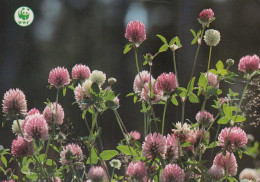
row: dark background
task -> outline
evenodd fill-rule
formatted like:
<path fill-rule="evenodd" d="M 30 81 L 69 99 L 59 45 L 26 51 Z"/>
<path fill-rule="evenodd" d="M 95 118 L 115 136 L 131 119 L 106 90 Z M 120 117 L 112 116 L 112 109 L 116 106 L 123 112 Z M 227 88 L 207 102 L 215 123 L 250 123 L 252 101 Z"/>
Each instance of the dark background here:
<path fill-rule="evenodd" d="M 82 63 L 89 66 L 91 70 L 102 70 L 107 74 L 107 78 L 115 77 L 118 81 L 114 88 L 115 92 L 120 94 L 120 105 L 119 112 L 125 124 L 129 131 L 134 129 L 142 131 L 143 116 L 139 111 L 141 105 L 132 103 L 132 98 L 126 98 L 125 95 L 132 92 L 133 82 L 136 72 L 133 52 L 123 55 L 123 49 L 127 41 L 124 37 L 125 29 L 128 22 L 134 20 L 140 20 L 146 25 L 147 39 L 140 48 L 140 63 L 142 62 L 141 55 L 147 53 L 155 53 L 162 44 L 155 34 L 161 34 L 169 40 L 177 34 L 180 38 L 183 48 L 177 51 L 177 60 L 180 86 L 186 86 L 191 72 L 196 47 L 190 44 L 193 37 L 189 30 L 193 29 L 197 31 L 201 28 L 196 18 L 203 8 L 212 8 L 215 13 L 216 20 L 211 27 L 220 31 L 221 39 L 219 46 L 213 48 L 212 59 L 212 66 L 219 60 L 224 61 L 229 58 L 233 58 L 236 63 L 232 70 L 237 71 L 237 64 L 240 58 L 246 55 L 259 54 L 260 40 L 259 32 L 260 28 L 260 1 L 256 0 L 168 0 L 162 1 L 152 0 L 148 1 L 118 0 L 1 0 L 0 5 L 0 95 L 2 98 L 4 93 L 11 88 L 19 88 L 24 91 L 28 102 L 28 109 L 35 107 L 41 111 L 45 108 L 44 102 L 48 97 L 51 101 L 55 101 L 55 89 L 49 90 L 46 86 L 49 72 L 53 67 L 64 66 L 70 71 L 75 64 Z M 68 89 L 66 97 L 60 97 L 60 101 L 65 111 L 66 121 L 73 123 L 74 128 L 72 132 L 73 136 L 83 136 L 87 134 L 85 126 L 81 118 L 81 113 L 77 105 L 72 105 L 74 98 L 72 91 Z M 103 128 L 102 137 L 105 149 L 113 149 L 122 137 L 114 116 L 111 111 L 107 111 L 100 119 L 99 124 Z M 161 73 L 173 71 L 171 51 L 158 56 L 153 63 L 152 73 L 155 78 Z M 29 27 L 19 27 L 14 20 L 14 11 L 21 6 L 28 6 L 34 11 L 34 21 Z M 0 128 L 0 144 L 9 149 L 14 136 L 11 130 L 11 121 L 4 128 Z M 206 71 L 209 47 L 203 43 L 198 60 L 196 75 Z M 180 118 L 180 109 L 170 105 L 167 114 L 167 133 L 172 127 L 172 122 L 177 122 Z M 195 114 L 201 109 L 199 104 L 186 106 L 186 119 L 194 120 Z M 250 158 L 244 157 L 239 163 L 239 169 L 246 167 L 256 167 Z M 258 141 L 260 136 L 259 129 L 248 125 L 246 131 L 253 134 Z M 232 87 L 233 90 L 241 92 L 243 88 L 242 76 Z M 162 117 L 162 106 L 156 106 L 156 116 Z M 220 86 L 226 91 L 228 86 L 224 84 Z M 141 69 L 148 69 L 146 66 Z M 1 114 L 0 119 L 4 120 Z"/>

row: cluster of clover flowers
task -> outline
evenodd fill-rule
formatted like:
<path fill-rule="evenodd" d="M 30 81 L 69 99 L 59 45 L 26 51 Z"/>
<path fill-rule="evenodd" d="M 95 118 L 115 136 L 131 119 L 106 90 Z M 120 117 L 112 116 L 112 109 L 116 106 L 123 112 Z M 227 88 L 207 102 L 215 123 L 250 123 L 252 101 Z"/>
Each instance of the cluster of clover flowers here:
<path fill-rule="evenodd" d="M 91 181 L 95 182 L 108 181 L 150 181 L 173 182 L 194 181 L 198 180 L 205 181 L 237 181 L 234 177 L 237 172 L 237 162 L 234 154 L 248 153 L 245 149 L 248 142 L 245 131 L 241 128 L 246 118 L 239 114 L 242 101 L 249 82 L 253 76 L 259 74 L 259 57 L 255 55 L 242 57 L 239 62 L 238 69 L 245 76 L 246 84 L 240 99 L 236 98 L 239 94 L 234 92 L 230 89 L 226 97 L 219 97 L 223 92 L 219 89 L 220 81 L 233 82 L 236 75 L 228 69 L 234 64 L 234 60 L 227 59 L 227 69 L 222 62 L 218 61 L 215 69 L 210 69 L 212 48 L 220 43 L 220 33 L 216 30 L 206 28 L 215 20 L 213 10 L 205 9 L 199 15 L 198 19 L 203 28 L 197 33 L 192 30 L 194 37 L 192 44 L 198 44 L 189 84 L 186 88 L 179 86 L 176 64 L 175 53 L 181 46 L 179 38 L 175 36 L 169 43 L 162 35 L 157 35 L 164 43 L 156 54 L 145 54 L 143 65 L 149 65 L 150 71 L 139 71 L 137 51 L 142 42 L 146 40 L 145 26 L 139 21 L 130 22 L 127 26 L 125 36 L 129 41 L 124 50 L 125 54 L 134 48 L 137 73 L 133 84 L 134 92 L 127 95 L 134 97 L 134 102 L 139 101 L 142 105 L 141 111 L 144 115 L 144 129 L 143 133 L 145 137 L 143 144 L 139 143 L 141 135 L 138 131 L 127 131 L 117 110 L 119 106 L 119 100 L 112 89 L 112 85 L 116 83 L 116 78 L 108 78 L 108 87 L 103 87 L 106 80 L 106 74 L 101 71 L 95 70 L 91 72 L 88 66 L 80 64 L 75 65 L 72 70 L 72 81 L 67 69 L 63 67 L 58 67 L 51 70 L 48 81 L 51 87 L 55 87 L 57 91 L 55 102 L 46 101 L 46 107 L 42 113 L 38 109 L 34 108 L 27 112 L 27 103 L 24 93 L 19 89 L 11 89 L 5 93 L 3 100 L 3 112 L 7 120 L 13 120 L 12 131 L 18 137 L 13 140 L 11 149 L 12 159 L 17 161 L 21 173 L 18 177 L 11 168 L 5 169 L 1 167 L 8 181 L 24 181 L 28 180 L 35 181 L 43 180 L 52 181 Z M 87 157 L 86 166 L 83 162 L 85 158 L 81 147 L 75 143 L 71 143 L 64 146 L 64 134 L 61 134 L 60 127 L 64 120 L 64 111 L 59 102 L 59 94 L 62 89 L 66 95 L 66 88 L 73 89 L 76 102 L 82 111 L 82 117 L 87 127 L 89 135 L 82 138 L 82 142 L 87 148 Z M 124 138 L 117 147 L 118 150 L 103 150 L 101 135 L 101 129 L 98 125 L 98 118 L 106 109 L 111 109 L 114 113 Z M 169 48 L 173 55 L 174 72 L 163 73 L 155 80 L 151 74 L 152 61 L 159 53 L 166 52 Z M 167 104 L 171 103 L 177 106 L 180 101 L 182 105 L 181 121 L 176 123 L 172 133 L 164 136 L 164 127 Z M 197 88 L 194 85 L 196 79 L 194 75 L 198 55 L 203 37 L 205 42 L 210 48 L 207 72 L 200 75 Z M 201 110 L 195 115 L 196 123 L 185 123 L 185 103 L 188 101 L 192 103 L 199 103 L 199 97 L 204 99 Z M 204 166 L 203 155 L 207 149 L 212 149 L 220 146 L 220 152 L 216 155 L 212 165 L 209 170 Z M 215 98 L 213 107 L 219 112 L 214 116 L 205 109 L 206 103 L 211 98 Z M 165 104 L 161 120 L 157 118 L 153 108 L 154 104 Z M 1 160 L 5 167 L 9 167 L 4 156 L 9 154 L 8 149 L 1 148 Z M 217 121 L 217 130 L 214 140 L 210 144 L 210 130 Z M 60 155 L 59 162 L 50 157 L 50 147 Z M 221 124 L 228 124 L 230 125 L 219 132 Z M 115 174 L 115 170 L 120 170 L 124 175 Z M 87 120 L 86 114 L 91 114 L 91 121 Z M 108 168 L 107 161 L 109 161 L 112 171 Z M 112 159 L 116 156 L 122 160 Z M 120 168 L 123 163 L 125 169 Z M 259 177 L 253 180 L 260 181 Z M 239 100 L 238 105 L 235 100 Z"/>

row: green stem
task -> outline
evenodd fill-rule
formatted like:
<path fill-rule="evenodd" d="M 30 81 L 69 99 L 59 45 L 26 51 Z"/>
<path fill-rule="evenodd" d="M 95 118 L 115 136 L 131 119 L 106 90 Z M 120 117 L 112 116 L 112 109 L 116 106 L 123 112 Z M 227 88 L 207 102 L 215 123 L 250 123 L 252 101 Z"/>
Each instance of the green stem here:
<path fill-rule="evenodd" d="M 213 154 L 215 146 L 215 141 L 216 143 L 219 132 L 220 126 L 219 124 L 217 130 L 214 140 L 214 142 L 211 154 L 210 161 L 212 161 Z"/>
<path fill-rule="evenodd" d="M 144 111 L 144 136 L 148 135 L 147 134 L 147 121 L 146 118 L 147 120 L 146 114 Z"/>
<path fill-rule="evenodd" d="M 231 157 L 231 153 L 229 153 L 229 157 L 227 165 L 225 172 L 225 173 L 226 180 L 224 181 L 227 181 L 228 171 L 229 173 L 229 168 Z"/>
<path fill-rule="evenodd" d="M 103 150 L 103 146 L 100 134 L 99 133 L 98 137 L 100 145 L 100 148 L 102 152 Z M 98 122 L 96 122 L 96 131 L 98 131 L 99 127 L 98 126 Z"/>
<path fill-rule="evenodd" d="M 113 179 L 114 174 L 114 170 L 115 168 L 113 166 L 111 177 L 110 181 L 114 180 Z"/>
<path fill-rule="evenodd" d="M 164 134 L 164 129 L 165 117 L 167 106 L 168 98 L 165 102 L 164 110 L 163 113 L 162 126 L 162 132 L 161 132 L 163 136 Z"/>
<path fill-rule="evenodd" d="M 205 110 L 206 103 L 208 99 L 208 97 L 206 93 L 205 94 L 205 95 L 203 103 L 201 109 L 201 111 Z"/>
<path fill-rule="evenodd" d="M 179 86 L 178 77 L 177 69 L 176 62 L 175 51 L 174 50 L 172 51 L 173 55 L 173 60 L 174 70 L 176 78 L 177 83 Z"/>
<path fill-rule="evenodd" d="M 182 107 L 181 120 L 181 121 L 182 126 L 184 122 L 185 108 L 185 101 L 186 100 L 182 101 Z"/>

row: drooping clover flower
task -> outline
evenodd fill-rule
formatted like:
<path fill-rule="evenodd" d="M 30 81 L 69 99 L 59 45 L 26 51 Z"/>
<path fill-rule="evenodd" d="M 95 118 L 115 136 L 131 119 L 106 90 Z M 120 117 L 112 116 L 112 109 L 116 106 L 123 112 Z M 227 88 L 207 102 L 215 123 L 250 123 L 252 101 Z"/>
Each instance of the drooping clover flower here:
<path fill-rule="evenodd" d="M 168 164 L 162 171 L 160 179 L 161 179 L 161 182 L 184 182 L 185 176 L 184 170 L 183 170 L 176 164 Z"/>
<path fill-rule="evenodd" d="M 110 166 L 114 168 L 119 169 L 121 168 L 121 164 L 122 164 L 120 160 L 116 159 L 114 159 L 109 162 Z"/>
<path fill-rule="evenodd" d="M 178 142 L 174 135 L 172 134 L 173 135 L 168 134 L 166 140 L 166 155 L 165 153 L 166 158 L 170 159 L 171 160 L 175 161 L 177 160 L 179 155 L 178 152 Z"/>
<path fill-rule="evenodd" d="M 72 163 L 81 162 L 84 158 L 82 150 L 80 146 L 76 144 L 69 144 L 65 146 L 62 151 L 60 155 L 60 161 L 62 165 L 66 165 Z"/>
<path fill-rule="evenodd" d="M 170 72 L 169 74 L 163 73 L 159 76 L 158 77 L 156 84 L 158 89 L 162 91 L 167 94 L 169 94 L 175 90 L 178 86 L 176 78 L 177 77 L 173 74 L 175 73 Z"/>
<path fill-rule="evenodd" d="M 20 89 L 16 88 L 17 89 L 11 89 L 4 94 L 2 106 L 3 106 L 3 112 L 6 117 L 11 111 L 14 114 L 21 114 L 25 115 L 27 111 L 27 103 L 26 98 L 24 94 Z"/>
<path fill-rule="evenodd" d="M 204 74 L 205 76 L 208 80 L 208 86 L 213 86 L 211 87 L 219 88 L 218 78 L 217 75 L 216 75 L 213 73 L 209 72 Z"/>
<path fill-rule="evenodd" d="M 219 181 L 223 176 L 224 178 L 225 173 L 224 168 L 221 166 L 217 165 L 213 165 L 208 171 L 208 173 L 210 176 L 212 178 L 217 181 Z"/>
<path fill-rule="evenodd" d="M 182 126 L 181 122 L 177 122 L 176 125 L 176 129 L 172 129 L 172 131 L 175 137 L 182 143 L 186 142 L 187 139 L 189 134 L 191 131 L 190 125 L 186 123 L 182 123 L 184 124 Z"/>
<path fill-rule="evenodd" d="M 249 180 L 256 181 L 258 175 L 256 170 L 254 169 L 246 168 L 242 170 L 239 175 L 239 179 L 240 181 L 245 180 Z"/>
<path fill-rule="evenodd" d="M 252 56 L 248 55 L 241 58 L 238 65 L 238 70 L 245 73 L 250 73 L 254 71 L 259 69 L 260 68 L 259 61 L 259 57 L 255 54 Z"/>
<path fill-rule="evenodd" d="M 46 140 L 48 137 L 48 125 L 46 121 L 42 115 L 40 114 L 34 114 L 27 118 L 26 119 L 24 129 L 24 135 L 26 140 L 28 141 L 32 141 L 33 139 L 40 138 L 44 140 Z"/>
<path fill-rule="evenodd" d="M 117 109 L 120 105 L 120 101 L 117 95 L 113 100 L 113 102 L 117 105 Z"/>
<path fill-rule="evenodd" d="M 76 80 L 77 79 L 81 81 L 85 80 L 85 79 L 89 78 L 91 73 L 89 67 L 85 65 L 80 64 L 76 64 L 72 69 L 72 78 Z"/>
<path fill-rule="evenodd" d="M 111 76 L 108 80 L 108 83 L 111 85 L 115 84 L 117 82 L 116 78 L 112 77 Z"/>
<path fill-rule="evenodd" d="M 125 37 L 126 38 L 130 41 L 128 42 L 132 42 L 138 47 L 145 39 L 146 41 L 146 36 L 145 25 L 141 22 L 137 20 L 138 21 L 133 21 L 129 22 L 126 28 Z"/>
<path fill-rule="evenodd" d="M 226 171 L 228 166 L 228 174 L 232 176 L 235 176 L 237 172 L 237 168 L 238 166 L 236 160 L 236 159 L 233 153 L 228 153 L 230 152 L 226 151 L 226 156 L 222 155 L 222 153 L 217 154 L 213 162 L 213 165 L 219 166 L 224 168 L 224 171 Z M 229 159 L 230 157 L 230 161 Z M 229 166 L 228 164 L 229 162 Z"/>
<path fill-rule="evenodd" d="M 150 89 L 149 82 L 145 83 L 145 88 L 143 88 L 141 94 L 141 98 L 142 100 L 147 102 L 150 101 L 154 104 L 154 103 L 158 103 L 161 99 L 163 96 L 163 92 L 160 90 L 158 88 L 156 84 L 154 86 L 153 82 Z"/>
<path fill-rule="evenodd" d="M 56 123 L 57 125 L 61 125 L 63 123 L 64 117 L 64 111 L 61 105 L 59 104 L 58 103 L 56 108 L 56 103 L 54 102 L 49 106 L 47 105 L 44 110 L 43 113 L 44 118 L 45 118 L 48 123 L 53 123 L 55 120 L 55 116 L 56 118 Z"/>
<path fill-rule="evenodd" d="M 149 72 L 144 70 L 145 71 L 140 72 L 140 76 L 139 78 L 139 74 L 137 74 L 134 80 L 134 83 L 133 88 L 134 92 L 138 94 L 141 93 L 141 92 L 143 88 L 143 86 L 140 78 L 141 76 L 144 86 L 147 83 L 154 83 L 154 79 L 150 74 Z M 151 77 L 151 82 L 150 80 Z"/>
<path fill-rule="evenodd" d="M 77 103 L 82 110 L 86 110 L 90 107 L 88 105 L 81 101 L 85 101 L 83 100 L 87 99 L 87 97 L 80 84 L 79 83 L 77 87 L 75 87 L 74 94 L 75 99 Z M 90 95 L 90 90 L 92 83 L 89 79 L 87 83 L 87 84 L 85 84 L 84 86 L 89 88 L 90 89 L 85 88 L 88 90 L 88 95 Z M 90 85 L 89 87 L 88 83 L 90 83 Z M 85 82 L 86 82 L 85 80 L 84 84 Z"/>
<path fill-rule="evenodd" d="M 140 161 L 136 161 L 138 162 L 131 162 L 128 166 L 126 173 L 129 176 L 133 178 L 138 181 L 142 181 L 143 178 L 147 176 L 147 169 L 144 162 Z"/>
<path fill-rule="evenodd" d="M 214 120 L 214 119 L 213 115 L 208 112 L 204 110 L 205 111 L 200 111 L 196 114 L 196 118 L 197 122 L 201 124 L 202 126 L 206 126 L 205 127 L 210 125 Z"/>
<path fill-rule="evenodd" d="M 85 95 L 90 98 L 91 97 L 90 92 L 91 87 L 93 82 L 91 80 L 87 80 L 82 84 L 82 88 Z"/>
<path fill-rule="evenodd" d="M 218 137 L 218 139 L 220 143 L 219 145 L 224 148 L 227 138 L 228 140 L 226 149 L 230 152 L 232 152 L 236 150 L 241 147 L 245 147 L 248 141 L 246 134 L 242 129 L 236 126 L 235 126 L 231 128 L 232 129 L 225 127 L 227 128 L 222 129 Z"/>
<path fill-rule="evenodd" d="M 142 152 L 143 156 L 149 158 L 153 158 L 157 156 L 165 157 L 166 149 L 166 140 L 162 135 L 158 133 L 153 133 L 155 134 L 149 133 L 145 138 L 145 140 L 142 146 Z"/>
<path fill-rule="evenodd" d="M 106 177 L 106 173 L 103 167 L 99 166 L 95 166 L 91 167 L 88 173 L 88 179 L 89 179 L 94 182 L 103 182 L 103 181 Z"/>
<path fill-rule="evenodd" d="M 204 9 L 201 13 L 200 11 L 199 18 L 200 22 L 202 23 L 206 23 L 206 24 L 210 22 L 210 20 L 214 17 L 214 13 L 211 8 L 207 9 Z"/>
<path fill-rule="evenodd" d="M 97 70 L 96 70 L 92 71 L 92 72 L 90 76 L 90 80 L 93 82 L 95 82 L 100 86 L 101 86 L 105 83 L 106 79 L 106 74 L 101 71 Z"/>
<path fill-rule="evenodd" d="M 17 137 L 17 138 L 13 140 L 12 145 L 12 149 L 11 151 L 12 155 L 28 155 L 32 153 L 34 149 L 33 146 L 33 144 L 29 142 L 26 143 L 24 139 L 20 136 Z M 29 144 L 28 145 L 27 147 L 27 144 Z M 28 148 L 29 147 L 31 148 Z"/>
<path fill-rule="evenodd" d="M 135 141 L 140 140 L 141 136 L 140 132 L 136 131 L 130 131 L 132 132 L 128 133 L 129 138 L 135 140 Z"/>
<path fill-rule="evenodd" d="M 70 81 L 70 78 L 69 73 L 67 69 L 63 67 L 58 67 L 53 69 L 52 69 L 49 74 L 48 83 L 53 86 L 54 86 L 58 89 L 63 87 L 67 85 L 69 85 Z"/>
<path fill-rule="evenodd" d="M 19 127 L 20 124 L 21 130 L 23 133 L 23 130 L 21 126 L 24 124 L 22 123 L 26 120 L 22 120 L 20 119 L 18 120 L 19 124 L 19 125 L 18 126 L 17 120 L 14 120 L 12 126 L 12 132 L 17 135 L 21 135 L 21 133 Z"/>
<path fill-rule="evenodd" d="M 209 46 L 217 46 L 219 44 L 221 36 L 220 37 L 220 32 L 216 30 L 212 29 L 208 29 L 205 33 L 204 38 L 205 43 Z"/>

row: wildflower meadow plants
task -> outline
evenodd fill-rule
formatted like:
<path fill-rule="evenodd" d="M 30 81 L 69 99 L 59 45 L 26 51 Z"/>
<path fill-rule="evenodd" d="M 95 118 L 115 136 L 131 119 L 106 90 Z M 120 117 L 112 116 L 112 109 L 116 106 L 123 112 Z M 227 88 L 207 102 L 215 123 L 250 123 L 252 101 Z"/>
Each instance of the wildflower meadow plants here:
<path fill-rule="evenodd" d="M 156 35 L 163 43 L 155 54 L 144 54 L 142 64 L 148 66 L 148 70 L 140 70 L 139 66 L 140 62 L 138 50 L 144 40 L 149 39 L 146 35 L 145 25 L 139 21 L 129 22 L 126 28 L 125 37 L 128 41 L 122 53 L 126 54 L 132 51 L 134 55 L 137 73 L 133 83 L 133 92 L 128 94 L 127 97 L 133 97 L 134 102 L 144 116 L 143 131 L 128 131 L 123 122 L 118 111 L 120 100 L 113 87 L 117 80 L 111 77 L 107 81 L 107 75 L 99 70 L 91 71 L 88 66 L 81 64 L 75 65 L 72 69 L 72 79 L 67 68 L 58 67 L 51 70 L 48 77 L 49 89 L 56 89 L 56 97 L 45 102 L 46 106 L 41 113 L 36 107 L 28 111 L 26 97 L 20 89 L 11 89 L 4 94 L 2 106 L 6 122 L 13 122 L 12 131 L 16 137 L 11 144 L 11 150 L 0 147 L 1 164 L 0 170 L 6 177 L 6 181 L 86 181 L 90 182 L 115 181 L 173 182 L 196 181 L 236 181 L 236 177 L 240 158 L 244 154 L 252 156 L 256 155 L 257 146 L 247 146 L 248 141 L 246 133 L 243 128 L 247 123 L 246 118 L 241 109 L 242 102 L 251 79 L 260 74 L 259 65 L 259 58 L 256 54 L 242 57 L 237 68 L 246 83 L 243 91 L 240 95 L 229 88 L 227 95 L 221 91 L 221 82 L 232 84 L 238 75 L 229 69 L 234 65 L 234 60 L 228 59 L 225 63 L 220 60 L 212 67 L 212 50 L 221 43 L 221 32 L 208 28 L 215 19 L 212 9 L 205 9 L 199 15 L 198 20 L 202 28 L 196 32 L 191 29 L 194 38 L 191 43 L 197 47 L 189 83 L 185 86 L 180 82 L 177 68 L 176 51 L 182 47 L 180 40 L 177 35 L 168 42 L 162 35 Z M 65 97 L 68 89 L 72 90 L 77 105 L 82 112 L 82 121 L 86 125 L 88 135 L 79 137 L 84 148 L 76 143 L 65 143 L 66 134 L 60 127 L 65 123 L 66 111 L 59 102 L 61 94 Z M 101 131 L 107 128 L 99 128 L 99 117 L 108 110 L 112 110 L 123 137 L 116 149 L 104 150 Z M 156 79 L 151 75 L 152 62 L 157 55 L 168 51 L 172 52 L 173 69 L 171 73 L 161 73 Z M 209 47 L 209 55 L 207 69 L 198 78 L 194 77 L 199 51 L 203 43 Z M 172 133 L 166 133 L 165 127 L 167 107 L 171 104 L 177 106 L 181 104 L 180 121 L 172 121 Z M 185 109 L 188 102 L 194 104 L 201 103 L 201 107 L 193 118 L 187 118 Z M 163 112 L 159 116 L 155 111 L 155 105 L 163 105 Z M 207 151 L 212 154 L 210 160 L 204 156 Z M 209 100 L 214 102 L 211 109 L 207 108 Z M 60 158 L 53 158 L 50 151 L 55 152 Z M 15 163 L 16 169 L 10 169 L 11 163 Z M 213 108 L 215 113 L 207 112 Z M 259 180 L 255 174 L 254 181 Z M 212 155 L 217 153 L 214 159 Z"/>

